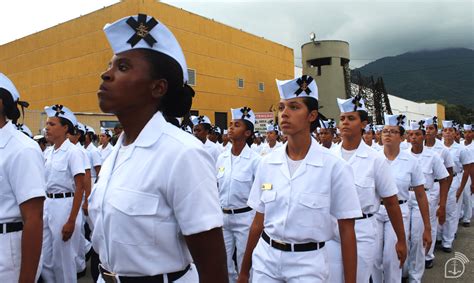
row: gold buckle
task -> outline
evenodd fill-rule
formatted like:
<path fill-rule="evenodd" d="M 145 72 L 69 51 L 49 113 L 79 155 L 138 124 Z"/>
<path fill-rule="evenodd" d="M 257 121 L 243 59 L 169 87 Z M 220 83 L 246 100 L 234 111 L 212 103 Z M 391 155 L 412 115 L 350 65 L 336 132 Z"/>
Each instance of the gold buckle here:
<path fill-rule="evenodd" d="M 112 272 L 106 271 L 106 269 L 101 266 L 103 265 L 100 265 L 100 272 L 105 283 L 118 283 L 118 281 L 116 277 L 117 274 Z"/>

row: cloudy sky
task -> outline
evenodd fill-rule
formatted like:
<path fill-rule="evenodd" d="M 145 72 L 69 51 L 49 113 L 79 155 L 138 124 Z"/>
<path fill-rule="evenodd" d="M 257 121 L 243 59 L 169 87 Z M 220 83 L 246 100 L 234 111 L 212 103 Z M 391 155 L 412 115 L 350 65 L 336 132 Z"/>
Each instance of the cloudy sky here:
<path fill-rule="evenodd" d="M 218 1 L 200 0 L 188 1 L 162 0 L 170 4 L 285 45 L 294 49 L 295 65 L 301 65 L 301 45 L 308 41 L 310 32 L 315 32 L 318 40 L 333 39 L 348 41 L 350 45 L 351 59 L 351 67 L 358 67 L 380 58 L 423 49 L 437 49 L 453 47 L 462 47 L 474 49 L 474 1 L 470 0 L 364 0 L 343 1 L 339 0 L 285 1 L 276 1 L 222 0 Z M 1 1 L 0 8 L 2 12 L 0 19 L 1 30 L 0 37 L 0 44 L 11 41 L 117 2 L 117 0 L 16 0 L 14 1 Z"/>

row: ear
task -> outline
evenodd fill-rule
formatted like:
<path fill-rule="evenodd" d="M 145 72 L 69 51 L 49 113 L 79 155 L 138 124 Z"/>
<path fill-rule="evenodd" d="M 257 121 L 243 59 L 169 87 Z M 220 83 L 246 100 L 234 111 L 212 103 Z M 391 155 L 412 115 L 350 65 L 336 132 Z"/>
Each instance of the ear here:
<path fill-rule="evenodd" d="M 316 120 L 318 117 L 318 111 L 316 110 L 312 110 L 309 114 L 309 118 L 311 123 L 315 121 L 316 121 Z"/>
<path fill-rule="evenodd" d="M 247 139 L 252 136 L 252 132 L 250 130 L 246 130 L 244 133 L 244 134 L 246 138 Z"/>
<path fill-rule="evenodd" d="M 367 127 L 368 121 L 363 121 L 361 124 L 361 128 L 364 129 L 365 129 L 366 125 Z"/>
<path fill-rule="evenodd" d="M 158 80 L 154 80 L 152 84 L 152 97 L 156 99 L 160 99 L 165 95 L 168 90 L 168 83 L 166 79 L 156 79 Z"/>

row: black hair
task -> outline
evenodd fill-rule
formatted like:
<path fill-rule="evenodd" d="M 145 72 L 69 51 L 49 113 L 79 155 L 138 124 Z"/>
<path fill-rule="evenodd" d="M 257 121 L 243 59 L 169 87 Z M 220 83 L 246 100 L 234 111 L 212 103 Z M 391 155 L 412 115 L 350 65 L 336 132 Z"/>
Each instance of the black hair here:
<path fill-rule="evenodd" d="M 86 136 L 88 136 L 91 142 L 92 142 L 96 141 L 97 137 L 93 132 L 88 132 L 87 131 Z"/>
<path fill-rule="evenodd" d="M 361 122 L 368 121 L 368 113 L 366 111 L 360 110 L 355 111 L 358 113 L 359 113 L 360 118 Z"/>
<path fill-rule="evenodd" d="M 17 104 L 13 99 L 11 93 L 7 90 L 3 88 L 0 88 L 0 98 L 3 102 L 3 105 L 4 109 L 2 115 L 6 116 L 9 120 L 11 120 L 13 124 L 16 124 L 18 120 L 20 117 L 20 112 L 18 108 Z"/>
<path fill-rule="evenodd" d="M 251 135 L 246 139 L 246 142 L 249 147 L 253 144 L 254 130 L 254 126 L 250 121 L 243 119 L 244 125 L 245 123 L 246 130 L 247 130 L 251 131 Z"/>
<path fill-rule="evenodd" d="M 403 136 L 405 134 L 405 130 L 404 127 L 400 126 L 399 125 L 400 136 Z"/>
<path fill-rule="evenodd" d="M 168 84 L 168 92 L 162 97 L 157 109 L 162 111 L 165 115 L 175 117 L 182 117 L 190 111 L 192 103 L 192 99 L 195 93 L 193 89 L 186 84 L 183 84 L 183 77 L 184 75 L 181 67 L 177 61 L 171 57 L 165 54 L 148 49 L 141 49 L 146 59 L 150 64 L 150 74 L 152 79 L 165 79 Z"/>
<path fill-rule="evenodd" d="M 303 97 L 303 102 L 306 106 L 308 109 L 308 111 L 309 113 L 315 110 L 317 110 L 319 109 L 319 105 L 318 100 L 311 97 Z M 316 117 L 315 121 L 312 122 L 310 126 L 310 133 L 314 132 L 318 126 L 319 127 L 320 127 L 319 114 L 319 110 L 318 113 L 318 117 Z"/>
<path fill-rule="evenodd" d="M 59 119 L 59 121 L 62 126 L 66 126 L 68 127 L 67 134 L 74 135 L 75 135 L 75 131 L 76 129 L 71 122 L 67 119 L 62 117 L 58 117 Z"/>
<path fill-rule="evenodd" d="M 202 123 L 199 125 L 202 125 L 203 129 L 209 133 L 210 132 L 212 127 L 211 126 L 210 124 L 206 123 Z"/>

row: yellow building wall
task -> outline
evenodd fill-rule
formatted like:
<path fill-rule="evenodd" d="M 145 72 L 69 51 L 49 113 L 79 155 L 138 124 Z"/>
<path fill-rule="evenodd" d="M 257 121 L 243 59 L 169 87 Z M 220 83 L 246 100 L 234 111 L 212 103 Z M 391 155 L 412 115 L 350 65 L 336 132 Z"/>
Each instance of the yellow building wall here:
<path fill-rule="evenodd" d="M 279 101 L 274 78 L 289 79 L 294 77 L 293 50 L 284 46 L 172 6 L 152 0 L 123 0 L 121 2 L 28 36 L 0 46 L 0 71 L 6 74 L 15 83 L 23 100 L 30 102 L 30 110 L 42 110 L 45 105 L 63 104 L 76 112 L 89 112 L 100 113 L 96 94 L 100 81 L 100 75 L 113 55 L 102 29 L 106 23 L 111 23 L 123 17 L 140 13 L 149 14 L 165 24 L 176 36 L 182 47 L 186 57 L 188 68 L 196 70 L 195 96 L 192 109 L 196 110 L 214 120 L 214 112 L 227 112 L 230 121 L 230 109 L 246 105 L 258 112 L 265 112 Z M 237 78 L 244 78 L 244 89 L 237 87 Z M 263 82 L 265 86 L 264 92 L 258 92 L 258 82 Z"/>
<path fill-rule="evenodd" d="M 445 110 L 445 106 L 439 103 L 437 103 L 437 109 L 438 127 L 441 128 L 442 126 L 442 120 L 444 120 L 446 119 Z"/>

